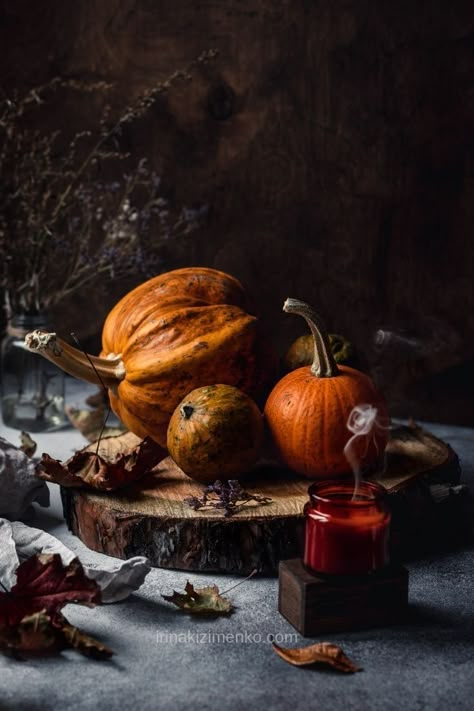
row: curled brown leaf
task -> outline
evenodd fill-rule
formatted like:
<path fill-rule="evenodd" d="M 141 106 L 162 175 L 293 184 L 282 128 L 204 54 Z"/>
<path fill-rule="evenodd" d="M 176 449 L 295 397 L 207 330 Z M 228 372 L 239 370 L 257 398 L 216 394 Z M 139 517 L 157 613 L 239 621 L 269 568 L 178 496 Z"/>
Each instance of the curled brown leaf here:
<path fill-rule="evenodd" d="M 281 657 L 286 662 L 295 666 L 307 666 L 319 663 L 327 664 L 341 672 L 348 673 L 352 673 L 363 670 L 346 656 L 342 649 L 336 645 L 328 642 L 323 642 L 303 647 L 295 648 L 284 648 L 273 642 L 272 646 L 277 655 Z"/>
<path fill-rule="evenodd" d="M 94 446 L 89 446 L 77 452 L 64 463 L 51 457 L 47 454 L 43 454 L 40 463 L 38 476 L 46 481 L 56 483 L 66 487 L 87 487 L 104 491 L 111 491 L 125 486 L 136 480 L 147 473 L 163 459 L 166 453 L 159 445 L 149 438 L 139 440 L 129 433 L 115 437 L 111 437 L 101 441 L 99 453 Z"/>

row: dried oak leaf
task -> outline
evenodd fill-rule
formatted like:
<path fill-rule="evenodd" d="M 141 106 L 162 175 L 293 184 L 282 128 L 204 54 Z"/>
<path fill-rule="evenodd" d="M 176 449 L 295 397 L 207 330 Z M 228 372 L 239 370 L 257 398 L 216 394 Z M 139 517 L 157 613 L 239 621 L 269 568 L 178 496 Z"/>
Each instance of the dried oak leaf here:
<path fill-rule="evenodd" d="M 188 581 L 185 587 L 185 593 L 180 593 L 174 590 L 172 595 L 162 595 L 164 599 L 174 604 L 186 612 L 198 615 L 229 615 L 233 610 L 233 605 L 229 600 L 221 596 L 219 589 L 216 585 L 208 586 L 197 589 Z"/>
<path fill-rule="evenodd" d="M 272 646 L 277 655 L 290 664 L 297 666 L 308 666 L 317 663 L 321 663 L 329 665 L 339 671 L 346 673 L 353 673 L 361 670 L 362 668 L 353 663 L 345 654 L 341 648 L 331 643 L 323 642 L 300 648 L 284 648 L 273 642 Z"/>
<path fill-rule="evenodd" d="M 93 606 L 101 603 L 101 590 L 95 581 L 87 577 L 78 559 L 72 560 L 67 566 L 63 565 L 60 554 L 36 554 L 25 561 L 18 567 L 16 573 L 17 581 L 10 591 L 0 592 L 0 627 L 8 627 L 19 625 L 25 617 L 34 613 L 43 611 L 51 615 L 58 613 L 63 606 L 69 603 L 77 603 Z"/>
<path fill-rule="evenodd" d="M 38 476 L 45 481 L 57 483 L 65 487 L 75 487 L 84 486 L 103 491 L 111 491 L 125 486 L 136 480 L 148 472 L 166 456 L 166 451 L 150 438 L 146 438 L 141 441 L 127 433 L 116 437 L 111 437 L 101 441 L 100 454 L 96 452 L 96 448 L 89 446 L 77 452 L 64 463 L 51 457 L 47 454 L 43 454 L 40 462 Z M 123 445 L 131 440 L 132 446 Z"/>

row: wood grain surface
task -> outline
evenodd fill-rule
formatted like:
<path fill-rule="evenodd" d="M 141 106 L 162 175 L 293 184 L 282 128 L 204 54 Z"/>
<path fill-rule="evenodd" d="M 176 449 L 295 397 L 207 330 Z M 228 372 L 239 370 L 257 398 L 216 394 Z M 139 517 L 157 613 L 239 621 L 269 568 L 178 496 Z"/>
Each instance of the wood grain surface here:
<path fill-rule="evenodd" d="M 302 554 L 303 508 L 308 498 L 307 490 L 311 482 L 276 466 L 263 462 L 243 480 L 242 484 L 249 492 L 271 497 L 272 502 L 266 505 L 250 503 L 227 519 L 220 510 L 193 510 L 183 501 L 187 496 L 201 496 L 204 486 L 188 478 L 168 456 L 148 475 L 124 489 L 113 493 L 97 493 L 82 489 L 62 489 L 65 518 L 70 528 L 89 548 L 121 558 L 145 554 L 155 566 L 205 571 L 210 570 L 247 574 L 254 569 L 267 573 L 276 571 L 280 560 L 296 557 Z M 370 478 L 383 485 L 393 500 L 402 492 L 404 500 L 413 496 L 416 520 L 422 523 L 427 510 L 431 513 L 433 502 L 419 503 L 420 491 L 417 487 L 417 481 L 458 481 L 457 459 L 451 449 L 438 439 L 418 428 L 400 427 L 392 433 L 383 467 Z M 405 543 L 407 537 L 403 518 L 395 522 L 396 537 Z M 138 438 L 129 434 L 130 446 L 137 444 Z M 409 524 L 410 518 L 403 514 Z"/>
<path fill-rule="evenodd" d="M 219 49 L 219 58 L 158 104 L 145 120 L 124 133 L 121 147 L 138 157 L 146 156 L 161 173 L 173 205 L 209 205 L 208 222 L 200 232 L 166 249 L 165 266 L 197 264 L 220 267 L 238 276 L 258 300 L 259 309 L 281 351 L 302 331 L 302 324 L 281 314 L 283 299 L 291 295 L 314 303 L 334 332 L 342 332 L 373 359 L 374 372 L 400 414 L 437 419 L 442 408 L 445 420 L 472 422 L 470 370 L 474 356 L 474 292 L 471 287 L 474 259 L 471 243 L 474 209 L 472 122 L 474 118 L 474 59 L 471 51 L 474 26 L 471 1 L 460 0 L 455 4 L 352 0 L 224 0 L 220 1 L 122 0 L 33 3 L 22 0 L 0 0 L 1 82 L 6 92 L 42 82 L 54 75 L 115 81 L 112 103 L 117 107 L 211 46 Z M 131 284 L 125 281 L 88 291 L 62 304 L 54 315 L 63 332 L 78 331 L 83 338 L 98 333 L 107 310 Z M 50 120 L 64 129 L 82 127 L 98 115 L 97 98 L 67 96 L 55 107 Z M 385 351 L 381 360 L 372 351 L 373 335 L 378 328 L 413 337 L 418 346 Z M 89 315 L 78 324 L 78 312 Z"/>

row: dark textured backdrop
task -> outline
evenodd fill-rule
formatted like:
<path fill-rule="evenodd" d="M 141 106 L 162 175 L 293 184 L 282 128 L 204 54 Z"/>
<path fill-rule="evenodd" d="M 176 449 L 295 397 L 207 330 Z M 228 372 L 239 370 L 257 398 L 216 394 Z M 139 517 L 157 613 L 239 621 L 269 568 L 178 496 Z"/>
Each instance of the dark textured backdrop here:
<path fill-rule="evenodd" d="M 219 60 L 195 73 L 191 85 L 175 90 L 123 139 L 125 147 L 159 164 L 175 204 L 207 204 L 211 207 L 205 228 L 169 250 L 168 265 L 199 264 L 219 267 L 238 276 L 258 298 L 262 315 L 272 327 L 280 350 L 304 329 L 303 324 L 279 312 L 284 298 L 290 295 L 313 301 L 332 329 L 345 333 L 368 355 L 398 412 L 428 418 L 473 423 L 474 310 L 472 233 L 474 224 L 473 123 L 474 85 L 474 11 L 471 1 L 313 0 L 93 0 L 35 2 L 0 1 L 1 80 L 5 88 L 32 86 L 55 75 L 114 80 L 116 102 L 125 101 L 211 46 L 220 49 Z M 96 334 L 109 306 L 130 284 L 114 284 L 105 298 L 100 290 L 82 295 L 63 305 L 55 317 L 63 330 L 78 329 L 78 310 L 88 312 L 83 338 Z M 370 345 L 375 331 L 381 327 L 412 338 L 409 342 L 377 356 Z M 87 122 L 91 106 L 67 102 L 58 111 L 63 124 Z"/>

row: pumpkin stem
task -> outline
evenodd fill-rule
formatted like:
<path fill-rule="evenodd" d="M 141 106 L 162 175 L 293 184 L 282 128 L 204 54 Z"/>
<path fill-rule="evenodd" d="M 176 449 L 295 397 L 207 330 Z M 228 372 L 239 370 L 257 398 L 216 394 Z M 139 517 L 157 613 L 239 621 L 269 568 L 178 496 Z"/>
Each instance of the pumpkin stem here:
<path fill-rule="evenodd" d="M 189 419 L 190 419 L 194 412 L 194 407 L 190 405 L 183 405 L 181 409 L 181 412 L 184 418 L 188 420 Z"/>
<path fill-rule="evenodd" d="M 25 335 L 25 346 L 28 350 L 38 353 L 72 376 L 96 384 L 110 388 L 116 387 L 125 376 L 125 368 L 119 355 L 113 355 L 107 358 L 101 357 L 89 356 L 57 337 L 55 333 L 50 333 L 36 330 Z"/>
<path fill-rule="evenodd" d="M 307 322 L 313 336 L 315 349 L 314 358 L 311 367 L 311 373 L 318 377 L 333 377 L 340 373 L 332 351 L 327 330 L 322 320 L 308 304 L 297 299 L 291 298 L 287 298 L 283 306 L 283 310 L 288 313 L 294 313 L 303 317 Z"/>

